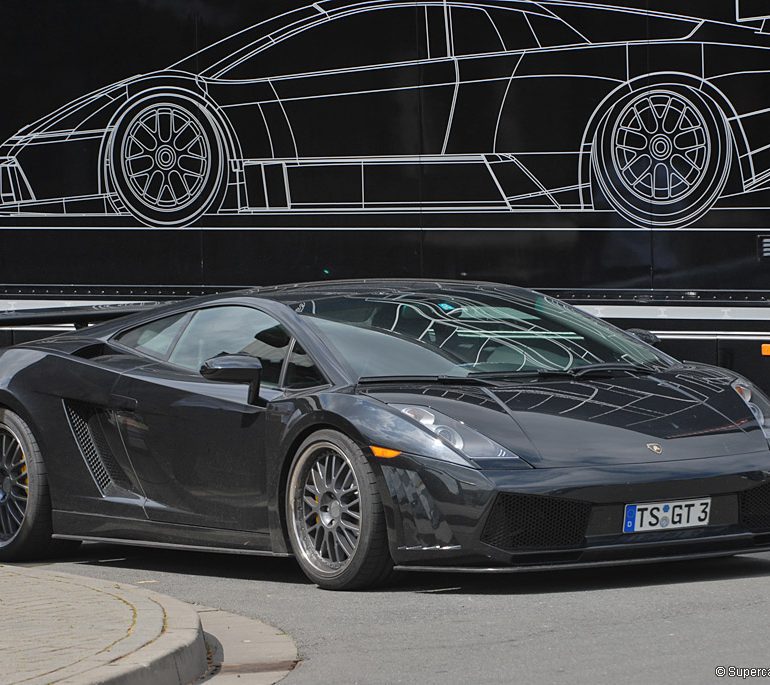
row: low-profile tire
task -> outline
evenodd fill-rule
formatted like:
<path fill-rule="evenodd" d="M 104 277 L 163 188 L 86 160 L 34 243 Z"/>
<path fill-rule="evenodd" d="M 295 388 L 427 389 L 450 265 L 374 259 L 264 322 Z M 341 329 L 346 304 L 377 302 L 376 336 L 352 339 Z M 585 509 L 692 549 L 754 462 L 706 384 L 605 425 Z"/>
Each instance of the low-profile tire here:
<path fill-rule="evenodd" d="M 6 409 L 0 409 L 0 561 L 25 561 L 63 554 L 75 550 L 80 543 L 76 541 L 60 541 L 52 539 L 52 510 L 46 470 L 37 441 L 29 426 L 16 414 Z"/>
<path fill-rule="evenodd" d="M 642 227 L 680 228 L 691 224 L 711 209 L 722 194 L 729 177 L 733 156 L 732 136 L 722 111 L 709 96 L 690 87 L 677 84 L 662 84 L 629 93 L 621 98 L 612 106 L 599 125 L 593 142 L 592 157 L 594 192 L 599 192 L 615 210 L 631 222 Z"/>
<path fill-rule="evenodd" d="M 363 451 L 345 435 L 325 428 L 309 436 L 299 447 L 289 470 L 286 495 L 286 519 L 292 549 L 304 573 L 321 588 L 337 590 L 369 589 L 386 582 L 394 566 L 390 554 L 383 506 L 374 471 Z"/>
<path fill-rule="evenodd" d="M 181 93 L 140 97 L 122 113 L 108 142 L 106 175 L 111 189 L 117 194 L 124 208 L 143 223 L 151 227 L 180 226 L 192 224 L 205 213 L 217 210 L 222 203 L 226 186 L 227 156 L 220 127 L 207 107 L 193 98 Z"/>

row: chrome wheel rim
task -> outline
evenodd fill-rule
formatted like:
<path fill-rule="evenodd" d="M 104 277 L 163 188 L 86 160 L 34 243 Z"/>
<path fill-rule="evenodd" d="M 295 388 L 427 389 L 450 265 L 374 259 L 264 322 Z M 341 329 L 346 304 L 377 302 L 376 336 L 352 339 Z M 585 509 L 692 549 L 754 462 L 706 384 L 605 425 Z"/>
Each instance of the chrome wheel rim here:
<path fill-rule="evenodd" d="M 122 172 L 134 197 L 153 210 L 166 211 L 177 211 L 197 201 L 204 192 L 211 172 L 211 152 L 208 138 L 200 121 L 184 108 L 169 104 L 157 104 L 142 110 L 130 123 L 122 143 L 121 156 Z"/>
<path fill-rule="evenodd" d="M 290 481 L 289 494 L 291 524 L 299 553 L 306 562 L 322 575 L 338 575 L 348 566 L 358 547 L 361 528 L 361 502 L 358 482 L 349 457 L 339 448 L 331 442 L 319 442 L 310 446 L 300 455 Z"/>
<path fill-rule="evenodd" d="M 26 514 L 29 491 L 29 477 L 26 458 L 20 440 L 6 425 L 0 425 L 0 547 L 10 543 L 18 534 L 21 528 Z"/>
<path fill-rule="evenodd" d="M 638 198 L 656 204 L 667 204 L 680 201 L 696 190 L 708 171 L 711 152 L 711 139 L 704 116 L 689 100 L 673 92 L 660 90 L 646 93 L 634 99 L 624 107 L 617 119 L 613 133 L 613 162 L 625 189 Z"/>

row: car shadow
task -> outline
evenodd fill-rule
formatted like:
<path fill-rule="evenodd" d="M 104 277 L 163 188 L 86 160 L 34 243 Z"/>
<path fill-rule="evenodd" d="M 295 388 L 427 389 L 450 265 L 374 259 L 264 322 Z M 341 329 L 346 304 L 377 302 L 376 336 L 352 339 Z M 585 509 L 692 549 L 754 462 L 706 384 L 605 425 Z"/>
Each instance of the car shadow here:
<path fill-rule="evenodd" d="M 56 560 L 84 566 L 112 567 L 155 572 L 189 575 L 296 584 L 311 584 L 292 558 L 205 552 L 151 548 L 101 543 L 86 543 L 70 558 Z"/>
<path fill-rule="evenodd" d="M 389 593 L 443 594 L 541 594 L 604 590 L 664 585 L 719 581 L 758 577 L 770 577 L 770 554 L 734 557 L 579 569 L 544 570 L 497 574 L 480 574 L 433 572 L 398 573 L 390 584 L 373 591 Z M 287 584 L 310 585 L 294 559 L 143 548 L 104 544 L 85 544 L 77 554 L 64 561 L 84 566 L 102 566 L 167 573 L 248 580 Z"/>
<path fill-rule="evenodd" d="M 450 594 L 512 594 L 519 595 L 565 593 L 581 591 L 593 591 L 730 580 L 757 577 L 770 577 L 770 556 L 745 556 L 741 557 L 681 561 L 574 569 L 562 569 L 530 571 L 502 574 L 430 573 L 431 578 L 419 584 L 413 573 L 408 581 L 414 593 Z"/>

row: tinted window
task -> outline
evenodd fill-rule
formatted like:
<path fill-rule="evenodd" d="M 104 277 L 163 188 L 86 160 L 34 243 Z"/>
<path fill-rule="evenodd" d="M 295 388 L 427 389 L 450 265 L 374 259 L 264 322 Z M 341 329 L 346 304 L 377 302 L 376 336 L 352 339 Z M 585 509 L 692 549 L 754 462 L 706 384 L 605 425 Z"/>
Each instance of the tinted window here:
<path fill-rule="evenodd" d="M 116 337 L 117 341 L 126 346 L 158 358 L 165 359 L 172 344 L 186 323 L 189 314 L 183 314 L 161 319 L 131 330 Z"/>
<path fill-rule="evenodd" d="M 259 358 L 263 366 L 262 381 L 264 385 L 276 387 L 279 381 L 281 369 L 288 350 L 290 337 L 278 322 L 263 312 L 248 307 L 235 306 L 206 309 L 197 312 L 171 353 L 169 362 L 197 372 L 205 361 L 221 354 L 248 354 Z"/>
<path fill-rule="evenodd" d="M 470 55 L 503 51 L 505 48 L 498 32 L 486 11 L 466 8 L 452 8 L 452 36 L 455 55 Z"/>
<path fill-rule="evenodd" d="M 363 11 L 324 21 L 285 38 L 276 44 L 261 51 L 226 72 L 223 77 L 229 79 L 254 79 L 272 76 L 287 75 L 407 61 L 417 59 L 417 8 L 413 6 Z"/>
<path fill-rule="evenodd" d="M 298 389 L 319 386 L 327 382 L 313 361 L 307 354 L 300 344 L 296 342 L 289 358 L 284 386 L 290 389 Z"/>
<path fill-rule="evenodd" d="M 505 292 L 444 291 L 404 293 L 391 296 L 337 296 L 301 304 L 301 314 L 316 326 L 338 353 L 360 376 L 383 375 L 467 375 L 474 372 L 561 371 L 596 363 L 615 362 L 656 365 L 670 365 L 669 358 L 608 324 L 549 297 L 514 291 Z"/>
<path fill-rule="evenodd" d="M 384 331 L 345 323 L 316 318 L 311 320 L 342 360 L 346 360 L 358 376 L 411 375 L 434 374 L 439 375 L 465 375 L 454 360 L 437 349 L 422 344 L 415 339 Z"/>

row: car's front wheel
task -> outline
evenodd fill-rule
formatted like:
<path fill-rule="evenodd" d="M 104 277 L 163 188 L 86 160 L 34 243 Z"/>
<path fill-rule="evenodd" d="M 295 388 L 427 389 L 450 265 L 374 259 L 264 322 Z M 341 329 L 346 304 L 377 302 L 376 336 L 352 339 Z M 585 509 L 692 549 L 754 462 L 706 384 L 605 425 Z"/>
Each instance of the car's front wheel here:
<path fill-rule="evenodd" d="M 722 112 L 708 96 L 685 86 L 666 84 L 630 93 L 614 104 L 598 128 L 593 146 L 592 162 L 596 187 L 616 210 L 637 226 L 678 228 L 689 225 L 709 210 L 719 198 L 727 182 L 732 160 L 732 138 Z"/>
<path fill-rule="evenodd" d="M 374 472 L 362 450 L 346 436 L 336 431 L 324 429 L 312 434 L 299 446 L 289 472 L 286 501 L 286 511 L 289 536 L 294 553 L 305 574 L 319 586 L 326 589 L 347 590 L 369 588 L 381 583 L 388 577 L 393 565 L 390 555 L 383 507 Z"/>

